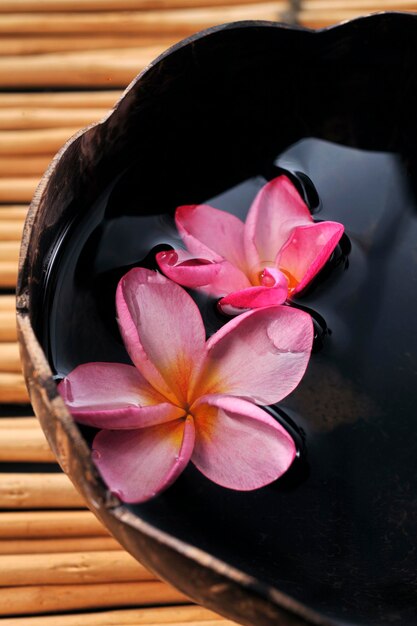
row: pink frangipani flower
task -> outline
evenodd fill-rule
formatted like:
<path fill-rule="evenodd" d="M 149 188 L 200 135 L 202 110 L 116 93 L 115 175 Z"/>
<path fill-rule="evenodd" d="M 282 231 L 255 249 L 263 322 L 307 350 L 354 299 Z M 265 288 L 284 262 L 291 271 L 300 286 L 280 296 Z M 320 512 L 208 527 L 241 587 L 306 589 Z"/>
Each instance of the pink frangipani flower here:
<path fill-rule="evenodd" d="M 315 223 L 307 207 L 289 178 L 283 175 L 269 182 L 260 190 L 249 211 L 245 225 L 238 217 L 207 205 L 182 206 L 177 208 L 175 218 L 178 231 L 188 251 L 178 250 L 157 253 L 156 259 L 160 268 L 166 276 L 183 286 L 200 289 L 215 297 L 221 298 L 219 306 L 226 313 L 237 313 L 247 309 L 282 304 L 290 297 L 302 291 L 327 261 L 343 233 L 343 225 L 329 221 Z"/>
<path fill-rule="evenodd" d="M 157 272 L 138 268 L 126 273 L 117 287 L 116 302 L 119 325 L 125 345 L 134 365 L 111 363 L 89 363 L 78 366 L 59 385 L 59 390 L 71 413 L 78 422 L 101 429 L 93 441 L 93 459 L 108 487 L 125 502 L 143 502 L 167 488 L 182 472 L 190 460 L 207 477 L 219 485 L 238 490 L 252 490 L 273 482 L 289 468 L 296 453 L 294 441 L 284 428 L 259 406 L 279 402 L 299 384 L 308 363 L 313 339 L 312 321 L 308 314 L 289 307 L 271 307 L 249 312 L 232 319 L 206 342 L 203 322 L 196 304 L 183 289 Z"/>

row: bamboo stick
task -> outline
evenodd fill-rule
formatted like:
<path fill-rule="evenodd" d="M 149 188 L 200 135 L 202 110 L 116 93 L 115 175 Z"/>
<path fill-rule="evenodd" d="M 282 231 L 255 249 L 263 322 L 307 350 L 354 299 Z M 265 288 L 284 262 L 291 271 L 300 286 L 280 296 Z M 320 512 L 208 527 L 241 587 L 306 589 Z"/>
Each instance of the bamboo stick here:
<path fill-rule="evenodd" d="M 0 9 L 1 12 L 45 12 L 72 11 L 77 12 L 94 11 L 101 12 L 105 11 L 148 10 L 153 9 L 157 10 L 166 9 L 174 9 L 192 7 L 208 7 L 220 5 L 229 5 L 253 3 L 253 0 L 3 0 Z M 286 10 L 287 6 L 286 1 L 277 0 L 276 5 Z"/>
<path fill-rule="evenodd" d="M 150 36 L 126 35 L 99 35 L 95 34 L 93 37 L 89 35 L 79 36 L 70 35 L 64 36 L 29 36 L 25 35 L 17 36 L 4 36 L 0 43 L 0 55 L 7 56 L 42 54 L 58 52 L 75 52 L 80 51 L 146 47 L 159 45 L 167 48 L 177 41 L 175 37 L 155 34 Z M 110 106 L 114 105 L 112 100 Z"/>
<path fill-rule="evenodd" d="M 18 345 L 16 342 L 2 342 L 0 345 L 0 372 L 21 372 L 21 368 L 20 355 Z M 1 456 L 1 449 L 0 454 Z"/>
<path fill-rule="evenodd" d="M 0 58 L 0 85 L 4 87 L 75 87 L 85 86 L 90 88 L 109 86 L 124 87 L 145 67 L 164 50 L 164 45 L 150 48 L 146 47 L 123 50 L 114 50 L 96 51 L 80 53 L 61 53 L 38 55 L 27 57 L 17 56 Z M 190 32 L 195 30 L 189 27 Z M 19 150 L 23 149 L 21 144 Z"/>
<path fill-rule="evenodd" d="M 0 202 L 27 202 L 31 200 L 37 185 L 40 182 L 38 177 L 24 177 L 20 178 L 0 178 Z M 1 143 L 0 145 L 0 154 L 1 152 Z M 0 140 L 1 142 L 1 135 Z"/>
<path fill-rule="evenodd" d="M 212 619 L 199 621 L 193 623 L 192 626 L 237 626 L 237 624 L 226 619 L 222 619 L 220 616 L 216 616 Z M 190 623 L 181 621 L 182 622 L 173 622 L 171 626 L 190 626 Z M 161 626 L 161 624 L 155 624 L 152 626 Z M 140 626 L 140 622 L 139 625 Z"/>
<path fill-rule="evenodd" d="M 0 372 L 0 403 L 9 403 L 24 404 L 29 403 L 29 396 L 23 376 L 21 373 Z"/>
<path fill-rule="evenodd" d="M 23 227 L 23 222 L 20 218 L 20 220 L 0 220 L 0 241 L 20 241 L 22 233 Z"/>
<path fill-rule="evenodd" d="M 5 311 L 9 312 L 9 314 L 15 311 L 16 305 L 16 299 L 14 295 L 0 295 L 0 312 Z"/>
<path fill-rule="evenodd" d="M 0 288 L 14 288 L 16 284 L 17 276 L 17 266 L 16 262 L 12 261 L 0 261 Z M 0 181 L 0 188 L 1 186 L 1 179 Z"/>
<path fill-rule="evenodd" d="M 155 580 L 155 575 L 150 573 L 129 554 L 121 549 L 116 551 L 102 551 L 46 554 L 38 554 L 30 559 L 25 555 L 0 555 L 0 587 L 39 585 L 61 585 L 71 584 L 75 585 L 137 581 L 148 581 Z"/>
<path fill-rule="evenodd" d="M 20 109 L 15 108 L 11 109 L 0 109 L 0 130 L 21 130 L 69 127 L 82 127 L 99 120 L 107 113 L 107 109 L 96 109 L 90 108 L 84 109 L 58 108 L 60 109 L 48 108 L 22 108 Z"/>
<path fill-rule="evenodd" d="M 178 625 L 183 624 L 190 626 L 207 626 L 208 621 L 213 622 L 218 626 L 233 626 L 233 622 L 226 621 L 211 611 L 195 605 L 177 606 L 151 608 L 129 609 L 78 614 L 74 615 L 52 615 L 48 616 L 1 619 L 2 626 L 123 626 L 127 625 L 138 626 L 160 626 L 164 624 Z"/>
<path fill-rule="evenodd" d="M 51 161 L 53 154 L 47 156 L 43 155 L 37 156 L 10 156 L 0 157 L 0 177 L 35 177 L 40 178 Z M 1 219 L 1 210 L 0 208 L 0 221 Z"/>
<path fill-rule="evenodd" d="M 41 474 L 29 474 L 25 473 L 13 474 L 5 473 L 0 475 L 0 509 L 36 509 L 55 508 L 59 509 L 66 508 L 78 508 L 84 506 L 84 500 L 74 487 L 66 475 L 61 473 Z"/>
<path fill-rule="evenodd" d="M 40 429 L 39 423 L 36 417 L 0 417 L 0 431 L 9 429 L 18 430 L 36 430 Z"/>
<path fill-rule="evenodd" d="M 5 308 L 4 310 L 0 310 L 0 321 L 5 321 L 9 318 L 10 322 L 16 324 L 16 302 L 13 308 Z M 1 242 L 0 240 L 0 246 L 5 243 L 10 243 L 8 242 Z"/>
<path fill-rule="evenodd" d="M 13 288 L 16 286 L 17 274 L 17 266 L 16 262 L 6 261 L 0 261 L 0 288 Z M 1 180 L 0 185 L 1 187 Z"/>
<path fill-rule="evenodd" d="M 119 550 L 123 549 L 117 541 L 111 537 L 77 537 L 79 538 L 37 539 L 0 540 L 0 554 L 9 554 L 13 555 L 24 554 L 39 554 L 64 553 Z"/>
<path fill-rule="evenodd" d="M 83 536 L 87 537 L 96 536 L 108 536 L 108 531 L 90 511 L 85 510 L 81 511 L 48 511 L 0 512 L 0 538 L 22 538 L 26 539 L 33 538 L 76 537 Z"/>
<path fill-rule="evenodd" d="M 12 428 L 8 430 L 4 428 L 0 428 L 0 461 L 5 462 L 57 462 L 42 431 L 40 428 L 16 429 Z"/>
<path fill-rule="evenodd" d="M 62 108 L 111 108 L 123 93 L 118 90 L 107 90 L 105 91 L 57 92 L 39 93 L 0 93 L 0 108 L 19 107 L 23 107 L 28 108 L 33 106 L 38 108 L 43 106 L 47 107 Z"/>
<path fill-rule="evenodd" d="M 140 605 L 144 606 L 149 605 L 175 603 L 184 603 L 188 601 L 184 595 L 167 584 L 160 582 L 124 582 L 122 583 L 109 583 L 70 585 L 58 585 L 19 587 L 7 587 L 0 590 L 0 615 L 26 615 L 78 609 L 101 608 L 119 606 Z"/>
<path fill-rule="evenodd" d="M 14 310 L 0 310 L 0 342 L 9 342 L 17 340 L 17 334 L 15 312 Z M 0 285 L 2 285 L 1 275 L 2 262 L 0 262 Z"/>
<path fill-rule="evenodd" d="M 12 262 L 16 264 L 18 263 L 20 247 L 20 241 L 0 241 L 0 261 L 8 261 Z M 1 361 L 1 354 L 0 359 Z"/>
<path fill-rule="evenodd" d="M 4 296 L 0 296 L 0 312 L 7 312 L 10 316 L 14 315 L 14 314 L 16 307 L 16 297 L 13 295 L 8 295 Z M 0 245 L 1 247 L 1 242 Z"/>
<path fill-rule="evenodd" d="M 196 621 L 173 621 L 153 622 L 133 621 L 133 617 L 128 621 L 116 622 L 112 621 L 111 624 L 117 624 L 117 626 L 121 626 L 123 624 L 130 624 L 133 626 L 161 626 L 169 623 L 172 626 L 236 626 L 236 623 L 214 615 L 212 619 L 206 620 L 207 619 Z M 63 616 L 55 616 L 58 617 L 57 626 L 61 624 L 73 623 L 77 626 L 84 626 L 84 622 L 77 621 L 75 622 L 62 622 L 59 618 Z M 4 623 L 11 624 L 23 624 L 22 620 L 18 621 L 1 620 L 2 626 Z M 91 624 L 103 624 L 108 626 L 109 622 L 97 621 L 87 623 Z M 40 624 L 41 622 L 24 621 L 26 626 L 26 623 L 32 624 L 33 623 Z M 92 615 L 97 616 L 97 612 Z M 79 616 L 83 619 L 83 614 Z M 19 618 L 15 618 L 14 619 L 19 620 Z M 46 622 L 49 624 L 52 622 Z M 101 613 L 98 614 L 100 617 Z"/>
<path fill-rule="evenodd" d="M 58 150 L 69 138 L 80 129 L 77 127 L 65 127 L 54 129 L 34 129 L 22 131 L 4 130 L 0 131 L 0 155 L 18 155 L 33 154 L 37 155 L 44 154 L 50 155 L 53 152 Z"/>
<path fill-rule="evenodd" d="M 347 8 L 352 9 L 357 9 L 363 12 L 370 10 L 376 11 L 391 10 L 399 11 L 410 10 L 417 10 L 417 0 L 348 0 L 348 2 L 345 0 L 303 0 L 302 5 L 303 10 L 314 10 L 331 11 L 339 9 L 343 10 Z"/>
<path fill-rule="evenodd" d="M 354 19 L 363 15 L 362 11 L 358 10 L 322 11 L 306 11 L 302 10 L 297 16 L 297 24 L 311 28 L 322 28 L 334 24 Z"/>
<path fill-rule="evenodd" d="M 99 33 L 154 34 L 163 34 L 188 35 L 198 30 L 215 24 L 229 21 L 251 19 L 277 19 L 281 17 L 279 10 L 284 7 L 276 2 L 257 3 L 233 6 L 219 6 L 204 8 L 192 8 L 158 11 L 121 11 L 80 13 L 72 12 L 65 13 L 27 14 L 5 14 L 0 21 L 0 34 L 20 34 L 24 33 L 41 34 L 72 34 L 91 33 L 95 35 Z"/>
<path fill-rule="evenodd" d="M 24 222 L 27 214 L 28 206 L 26 205 L 6 205 L 2 204 L 4 205 L 0 205 L 0 223 L 3 223 L 3 220 L 20 221 Z M 0 296 L 0 300 L 4 296 Z M 1 310 L 1 303 L 0 308 Z"/>

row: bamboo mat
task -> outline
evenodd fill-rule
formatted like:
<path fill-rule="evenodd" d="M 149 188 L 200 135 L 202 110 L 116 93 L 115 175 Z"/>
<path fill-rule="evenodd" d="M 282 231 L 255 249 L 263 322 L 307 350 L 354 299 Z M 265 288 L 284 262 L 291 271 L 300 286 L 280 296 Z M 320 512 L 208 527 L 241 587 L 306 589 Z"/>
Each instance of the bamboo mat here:
<path fill-rule="evenodd" d="M 265 19 L 291 22 L 314 28 L 380 10 L 417 11 L 417 0 L 274 0 L 255 3 L 251 0 L 0 0 L 0 626 L 146 625 L 233 626 L 231 622 L 190 603 L 178 591 L 158 580 L 124 551 L 86 508 L 67 477 L 59 471 L 30 406 L 20 367 L 14 316 L 14 299 L 20 238 L 28 205 L 41 175 L 59 147 L 78 129 L 101 118 L 119 97 L 122 90 L 135 75 L 170 44 L 203 28 L 222 22 L 246 19 Z"/>

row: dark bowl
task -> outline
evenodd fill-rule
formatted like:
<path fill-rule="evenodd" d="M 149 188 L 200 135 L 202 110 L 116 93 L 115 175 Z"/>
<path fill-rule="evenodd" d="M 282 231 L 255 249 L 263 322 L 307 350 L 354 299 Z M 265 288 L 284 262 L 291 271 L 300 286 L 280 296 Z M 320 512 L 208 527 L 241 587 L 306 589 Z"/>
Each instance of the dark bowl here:
<path fill-rule="evenodd" d="M 386 12 L 318 32 L 267 22 L 244 22 L 216 27 L 172 47 L 134 80 L 107 119 L 75 135 L 56 156 L 36 191 L 25 226 L 17 294 L 19 339 L 31 401 L 59 461 L 95 513 L 124 546 L 145 565 L 202 604 L 249 626 L 327 624 L 380 626 L 396 623 L 406 626 L 417 624 L 417 425 L 417 339 L 416 334 L 417 238 L 417 15 Z M 343 221 L 347 231 L 338 252 L 297 304 L 313 312 L 319 334 L 306 377 L 280 408 L 305 440 L 306 455 L 281 481 L 252 493 L 231 492 L 210 483 L 190 466 L 167 492 L 144 505 L 125 505 L 107 491 L 90 458 L 91 431 L 77 427 L 58 394 L 55 378 L 78 363 L 95 360 L 127 358 L 115 336 L 113 289 L 125 269 L 145 261 L 128 236 L 136 225 L 142 242 L 155 214 L 171 214 L 178 205 L 217 197 L 219 206 L 241 202 L 246 211 L 251 198 L 244 180 L 255 186 L 285 169 L 320 218 Z"/>

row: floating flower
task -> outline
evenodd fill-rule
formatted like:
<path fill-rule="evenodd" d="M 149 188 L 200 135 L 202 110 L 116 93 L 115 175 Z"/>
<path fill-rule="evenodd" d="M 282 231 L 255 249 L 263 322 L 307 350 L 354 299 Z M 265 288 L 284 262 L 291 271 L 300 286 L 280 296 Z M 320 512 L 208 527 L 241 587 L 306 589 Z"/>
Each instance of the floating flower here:
<path fill-rule="evenodd" d="M 93 459 L 109 488 L 126 502 L 143 502 L 167 488 L 182 472 L 190 460 L 206 476 L 219 485 L 238 490 L 253 490 L 274 481 L 288 469 L 296 453 L 294 442 L 286 430 L 259 406 L 278 402 L 298 385 L 306 369 L 312 345 L 313 331 L 310 315 L 289 307 L 271 307 L 246 313 L 230 321 L 206 342 L 203 322 L 196 304 L 184 290 L 157 272 L 139 268 L 132 270 L 121 279 L 116 296 L 118 319 L 123 340 L 134 365 L 111 363 L 88 363 L 77 367 L 59 385 L 59 390 L 71 413 L 78 422 L 101 429 L 93 441 Z"/>
<path fill-rule="evenodd" d="M 187 250 L 176 250 L 157 253 L 156 258 L 160 268 L 169 278 L 186 287 L 199 288 L 213 296 L 221 298 L 219 304 L 222 310 L 228 313 L 235 313 L 247 309 L 281 304 L 289 297 L 301 292 L 327 261 L 343 233 L 343 226 L 339 223 L 327 221 L 315 223 L 306 205 L 290 180 L 284 174 L 267 183 L 257 195 L 249 211 L 245 224 L 235 216 L 207 205 L 182 206 L 177 209 L 175 217 L 178 230 Z"/>

